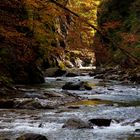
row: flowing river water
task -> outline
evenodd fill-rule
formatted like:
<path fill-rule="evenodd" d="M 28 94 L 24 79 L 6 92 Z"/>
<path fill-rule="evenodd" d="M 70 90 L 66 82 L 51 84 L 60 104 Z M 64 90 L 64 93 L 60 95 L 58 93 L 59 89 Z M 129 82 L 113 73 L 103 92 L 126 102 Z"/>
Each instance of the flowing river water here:
<path fill-rule="evenodd" d="M 42 85 L 38 85 L 36 88 L 40 90 L 45 90 L 50 92 L 54 91 L 60 94 L 63 90 L 60 88 L 67 82 L 84 81 L 88 81 L 92 87 L 92 91 L 77 91 L 79 90 L 66 91 L 69 93 L 80 96 L 85 98 L 84 100 L 67 104 L 59 108 L 53 109 L 38 109 L 34 110 L 26 109 L 0 109 L 0 140 L 4 140 L 5 138 L 9 138 L 10 140 L 14 140 L 22 134 L 27 133 L 37 133 L 45 135 L 49 140 L 140 140 L 140 85 L 126 84 L 122 84 L 116 81 L 106 81 L 94 79 L 94 77 L 86 76 L 79 76 L 77 77 L 60 77 L 54 78 L 46 77 L 46 83 Z M 70 118 L 79 118 L 83 120 L 88 120 L 94 118 L 103 118 L 112 119 L 111 126 L 107 127 L 99 127 L 95 126 L 94 129 L 72 129 L 62 128 L 65 121 Z M 68 108 L 68 106 L 75 106 L 75 108 Z"/>

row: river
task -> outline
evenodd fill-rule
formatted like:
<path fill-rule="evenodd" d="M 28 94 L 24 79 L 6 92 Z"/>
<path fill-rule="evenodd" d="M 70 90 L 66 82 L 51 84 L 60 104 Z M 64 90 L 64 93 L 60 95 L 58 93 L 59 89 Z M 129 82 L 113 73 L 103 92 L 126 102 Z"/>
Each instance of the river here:
<path fill-rule="evenodd" d="M 97 79 L 94 79 L 94 77 L 86 76 L 79 76 L 75 77 L 46 77 L 45 80 L 46 80 L 45 84 L 35 86 L 30 88 L 37 88 L 40 90 L 45 90 L 50 92 L 54 91 L 60 94 L 63 90 L 60 88 L 67 82 L 84 81 L 88 81 L 92 87 L 92 91 L 77 91 L 79 90 L 67 91 L 68 92 L 79 96 L 84 97 L 84 100 L 67 104 L 56 109 L 38 109 L 34 110 L 20 109 L 0 109 L 0 140 L 4 140 L 5 138 L 9 138 L 10 140 L 14 140 L 20 135 L 26 133 L 30 133 L 30 132 L 42 134 L 46 136 L 50 140 L 140 140 L 140 85 L 128 84 L 123 84 L 117 81 L 105 81 Z M 83 120 L 88 120 L 94 118 L 103 118 L 112 119 L 111 126 L 107 127 L 100 127 L 94 126 L 94 129 L 72 129 L 62 128 L 65 121 L 70 118 L 79 118 Z"/>

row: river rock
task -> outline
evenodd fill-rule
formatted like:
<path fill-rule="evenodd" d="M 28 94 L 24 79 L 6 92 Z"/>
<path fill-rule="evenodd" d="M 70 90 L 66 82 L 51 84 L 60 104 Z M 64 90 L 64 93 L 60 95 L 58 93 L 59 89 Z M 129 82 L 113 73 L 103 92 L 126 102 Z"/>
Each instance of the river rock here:
<path fill-rule="evenodd" d="M 135 82 L 140 84 L 140 73 L 136 73 L 132 75 L 131 75 L 129 79 L 131 80 L 129 81 Z"/>
<path fill-rule="evenodd" d="M 96 118 L 98 119 L 91 119 L 88 121 L 95 125 L 100 126 L 106 126 L 106 127 L 110 126 L 112 120 L 110 119 L 100 119 Z"/>
<path fill-rule="evenodd" d="M 16 140 L 48 140 L 45 136 L 38 134 L 30 133 L 26 133 L 28 134 L 25 134 L 17 138 Z"/>
<path fill-rule="evenodd" d="M 62 89 L 67 90 L 92 90 L 92 87 L 86 82 L 77 82 L 75 83 L 71 82 L 67 82 L 62 88 Z"/>
<path fill-rule="evenodd" d="M 40 101 L 36 98 L 37 99 L 29 99 L 17 100 L 16 103 L 15 107 L 17 108 L 24 109 L 40 109 L 45 108 L 41 105 Z"/>
<path fill-rule="evenodd" d="M 59 97 L 63 97 L 65 96 L 61 93 L 53 92 L 45 92 L 44 95 L 48 98 Z"/>
<path fill-rule="evenodd" d="M 66 71 L 59 68 L 50 68 L 45 71 L 45 76 L 48 77 L 57 77 L 62 76 L 67 73 L 66 72 Z"/>
<path fill-rule="evenodd" d="M 97 75 L 93 78 L 96 79 L 105 79 L 105 75 L 103 74 L 98 74 L 100 75 Z"/>
<path fill-rule="evenodd" d="M 90 122 L 86 122 L 80 119 L 76 118 L 71 118 L 69 119 L 68 119 L 62 127 L 63 128 L 76 129 L 81 129 L 86 128 L 90 129 L 93 128 Z"/>
<path fill-rule="evenodd" d="M 69 72 L 70 73 L 68 73 L 64 76 L 69 77 L 73 77 L 80 76 L 78 74 Z"/>
<path fill-rule="evenodd" d="M 14 104 L 14 100 L 8 99 L 4 99 L 0 100 L 0 108 L 14 108 L 15 102 Z"/>
<path fill-rule="evenodd" d="M 140 129 L 136 129 L 135 132 L 140 132 Z"/>

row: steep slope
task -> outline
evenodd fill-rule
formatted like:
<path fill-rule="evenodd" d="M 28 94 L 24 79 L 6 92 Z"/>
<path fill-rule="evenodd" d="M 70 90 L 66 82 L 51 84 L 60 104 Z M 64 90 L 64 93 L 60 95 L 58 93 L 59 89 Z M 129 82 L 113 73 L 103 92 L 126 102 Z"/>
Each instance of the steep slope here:
<path fill-rule="evenodd" d="M 84 24 L 78 20 L 71 14 L 55 4 L 44 0 L 1 0 L 0 3 L 0 80 L 7 79 L 6 77 L 11 78 L 14 83 L 22 83 L 26 84 L 35 83 L 40 83 L 44 82 L 42 70 L 47 68 L 57 66 L 63 68 L 65 68 L 69 61 L 75 64 L 75 60 L 79 58 L 84 60 L 85 65 L 95 62 L 94 57 L 94 53 L 91 47 L 88 39 L 89 37 L 87 33 L 89 29 L 83 30 Z M 69 3 L 60 0 L 59 3 L 65 7 Z M 86 35 L 88 37 L 83 37 Z"/>
<path fill-rule="evenodd" d="M 44 80 L 37 66 L 36 67 L 36 62 L 38 58 L 38 44 L 34 36 L 33 32 L 28 25 L 26 21 L 28 18 L 28 14 L 25 8 L 25 6 L 22 0 L 1 0 L 0 3 L 0 71 L 1 79 L 4 77 L 9 77 L 17 83 L 39 83 L 44 81 Z"/>
<path fill-rule="evenodd" d="M 116 45 L 114 47 L 108 40 L 104 40 L 96 35 L 97 40 L 95 49 L 96 49 L 97 64 L 103 64 L 112 62 L 116 64 L 119 64 L 125 67 L 131 67 L 135 65 L 135 62 L 140 60 L 140 9 L 140 0 L 127 0 L 123 1 L 115 0 L 103 0 L 98 10 L 98 24 L 101 29 L 104 30 L 104 34 L 110 38 Z M 119 47 L 120 47 L 125 50 L 129 53 L 128 55 L 120 50 Z M 104 55 L 100 55 L 102 54 L 99 52 L 104 52 Z M 110 48 L 106 47 L 104 46 L 110 46 Z M 103 41 L 103 44 L 99 43 Z M 133 59 L 136 58 L 136 60 Z"/>

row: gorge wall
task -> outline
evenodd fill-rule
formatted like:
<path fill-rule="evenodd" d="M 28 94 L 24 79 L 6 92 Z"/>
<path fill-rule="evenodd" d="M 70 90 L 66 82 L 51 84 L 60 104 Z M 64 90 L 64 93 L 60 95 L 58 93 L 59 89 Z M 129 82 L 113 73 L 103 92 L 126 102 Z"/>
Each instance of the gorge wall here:
<path fill-rule="evenodd" d="M 53 3 L 42 0 L 1 0 L 0 3 L 0 81 L 10 79 L 15 83 L 21 84 L 40 83 L 44 82 L 42 70 L 51 67 L 57 66 L 63 69 L 67 65 L 69 65 L 69 62 L 73 62 L 77 57 L 84 60 L 87 65 L 90 61 L 95 56 L 93 51 L 86 42 L 82 40 L 81 30 L 81 22 L 77 21 L 71 14 Z M 59 0 L 61 5 L 66 6 L 70 2 L 63 0 L 64 1 Z"/>
<path fill-rule="evenodd" d="M 100 5 L 98 9 L 98 16 L 97 14 L 98 20 L 98 24 L 99 28 L 103 31 L 105 36 L 109 38 L 116 45 L 112 45 L 108 39 L 106 39 L 99 37 L 96 33 L 95 40 L 95 46 L 97 62 L 97 65 L 106 64 L 111 63 L 116 65 L 118 64 L 127 67 L 131 67 L 135 62 L 131 56 L 131 55 L 135 57 L 139 62 L 140 58 L 140 0 L 127 0 L 123 1 L 117 0 L 103 0 Z M 130 55 L 128 55 L 120 50 L 119 47 L 127 51 Z"/>

